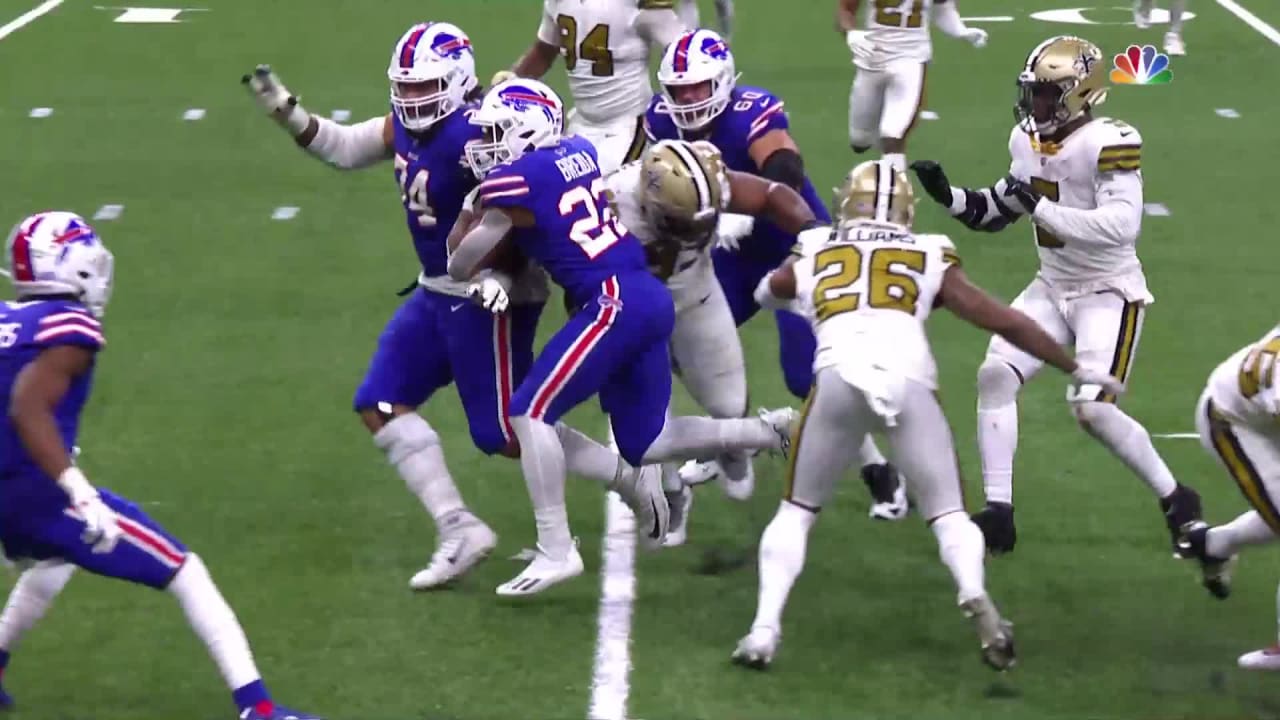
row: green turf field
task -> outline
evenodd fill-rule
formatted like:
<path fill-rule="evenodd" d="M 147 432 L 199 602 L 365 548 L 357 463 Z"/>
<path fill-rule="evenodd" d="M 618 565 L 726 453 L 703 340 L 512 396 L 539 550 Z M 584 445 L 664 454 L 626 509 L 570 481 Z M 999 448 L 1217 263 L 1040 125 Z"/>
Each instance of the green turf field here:
<path fill-rule="evenodd" d="M 91 479 L 136 499 L 202 555 L 245 625 L 268 683 L 282 702 L 345 720 L 586 718 L 596 637 L 603 507 L 597 487 L 570 480 L 571 517 L 589 568 L 583 578 L 523 604 L 498 602 L 492 589 L 521 568 L 502 558 L 533 542 L 530 507 L 516 464 L 477 456 L 454 396 L 445 392 L 426 407 L 471 507 L 503 534 L 499 555 L 452 592 L 413 596 L 405 583 L 432 551 L 432 526 L 350 412 L 350 398 L 399 288 L 416 273 L 390 168 L 342 175 L 305 156 L 257 110 L 237 81 L 258 62 L 270 62 L 315 113 L 348 108 L 357 120 L 386 111 L 385 63 L 395 38 L 414 21 L 452 20 L 472 34 L 482 79 L 516 59 L 535 33 L 538 0 L 204 1 L 169 24 L 112 23 L 121 12 L 74 0 L 0 41 L 0 223 L 55 205 L 91 215 L 107 203 L 124 205 L 122 217 L 98 225 L 117 257 L 117 281 L 95 395 L 83 423 L 83 463 Z M 705 551 L 752 545 L 777 504 L 782 462 L 760 460 L 758 496 L 742 506 L 702 489 L 686 548 L 638 557 L 627 717 L 654 720 L 1169 718 L 1280 718 L 1280 683 L 1234 670 L 1235 655 L 1274 640 L 1276 555 L 1262 550 L 1243 559 L 1235 596 L 1219 604 L 1196 586 L 1192 566 L 1171 560 L 1157 504 L 1137 479 L 1076 428 L 1063 401 L 1064 380 L 1048 371 L 1025 391 L 1017 470 L 1018 552 L 988 564 L 990 591 L 1017 626 L 1020 666 L 1002 678 L 983 667 L 929 533 L 918 522 L 872 524 L 861 483 L 849 482 L 810 539 L 808 567 L 788 609 L 784 650 L 768 675 L 731 668 L 727 657 L 755 611 L 755 563 L 719 577 L 694 574 Z M 1116 88 L 1105 110 L 1142 130 L 1147 199 L 1172 211 L 1146 220 L 1141 252 L 1155 296 L 1125 407 L 1155 433 L 1186 433 L 1207 372 L 1276 321 L 1266 289 L 1274 252 L 1274 67 L 1280 49 L 1216 4 L 1199 0 L 1185 33 L 1191 56 L 1174 59 L 1172 85 Z M 4 679 L 25 720 L 216 719 L 234 714 L 216 672 L 168 596 L 80 576 L 17 653 Z M 1031 19 L 1065 0 L 959 0 L 966 14 L 1012 17 L 984 23 L 992 41 L 981 51 L 936 33 L 928 106 L 941 117 L 918 125 L 908 155 L 941 160 L 956 184 L 985 185 L 1005 171 L 1015 76 L 1028 49 L 1051 34 L 1081 33 L 1113 54 L 1132 42 L 1159 42 L 1160 28 L 1136 31 L 1124 10 L 1085 11 L 1088 26 Z M 828 0 L 739 0 L 734 48 L 742 80 L 782 95 L 815 184 L 831 187 L 854 161 L 846 146 L 846 99 L 852 70 Z M 987 337 L 944 316 L 931 323 L 943 389 L 976 510 L 981 492 L 974 439 L 974 377 Z M 992 236 L 969 233 L 924 201 L 917 227 L 953 234 L 972 277 L 1009 299 L 1033 276 L 1037 258 L 1026 226 Z M 1229 480 L 1191 439 L 1156 440 L 1176 474 L 1204 494 L 1209 519 L 1224 522 L 1246 507 Z M 786 404 L 771 321 L 745 327 L 753 404 Z M 581 408 L 570 420 L 601 435 L 604 422 L 595 408 Z M 38 0 L 0 0 L 0 23 L 19 16 Z M 1272 0 L 1243 0 L 1272 24 L 1280 20 Z M 281 205 L 302 209 L 291 221 L 270 219 Z M 548 311 L 543 333 L 555 329 L 559 311 Z M 54 108 L 49 118 L 28 118 L 34 107 Z M 183 121 L 189 108 L 205 109 L 203 120 Z"/>

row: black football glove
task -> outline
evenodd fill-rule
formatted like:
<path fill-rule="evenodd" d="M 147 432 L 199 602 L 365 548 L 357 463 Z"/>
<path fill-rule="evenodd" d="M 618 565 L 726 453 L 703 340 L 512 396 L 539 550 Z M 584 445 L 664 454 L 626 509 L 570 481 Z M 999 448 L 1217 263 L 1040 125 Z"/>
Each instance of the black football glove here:
<path fill-rule="evenodd" d="M 1018 179 L 1010 175 L 1005 178 L 1006 188 L 1003 199 L 1016 210 L 1028 215 L 1033 213 L 1038 203 L 1043 196 L 1029 183 Z"/>
<path fill-rule="evenodd" d="M 972 521 L 980 528 L 984 536 L 987 547 L 993 555 L 997 555 L 1012 552 L 1016 543 L 1016 529 L 1014 523 L 1013 508 L 1011 504 L 999 502 L 988 502 L 984 508 L 971 516 Z"/>
<path fill-rule="evenodd" d="M 930 197 L 943 206 L 949 208 L 952 203 L 952 193 L 949 181 L 940 165 L 936 162 L 928 160 L 917 160 L 909 166 L 916 174 L 921 184 Z"/>

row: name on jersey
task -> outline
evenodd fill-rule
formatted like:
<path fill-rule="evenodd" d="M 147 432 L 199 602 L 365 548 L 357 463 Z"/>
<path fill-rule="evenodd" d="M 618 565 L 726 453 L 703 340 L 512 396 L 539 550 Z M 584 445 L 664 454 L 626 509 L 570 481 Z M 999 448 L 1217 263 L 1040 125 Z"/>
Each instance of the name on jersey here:
<path fill-rule="evenodd" d="M 562 174 L 564 181 L 571 181 L 598 171 L 595 161 L 588 153 L 579 151 L 560 159 L 556 160 L 556 165 Z"/>
<path fill-rule="evenodd" d="M 911 233 L 878 228 L 850 228 L 845 242 L 897 242 L 914 243 L 915 240 Z"/>

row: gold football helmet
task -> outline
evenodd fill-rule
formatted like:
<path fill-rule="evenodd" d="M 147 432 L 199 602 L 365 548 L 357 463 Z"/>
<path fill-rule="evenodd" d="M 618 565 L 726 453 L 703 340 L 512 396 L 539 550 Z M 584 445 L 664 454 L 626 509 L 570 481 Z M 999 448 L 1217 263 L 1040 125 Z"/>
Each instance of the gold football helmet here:
<path fill-rule="evenodd" d="M 835 189 L 835 215 L 837 226 L 842 232 L 850 224 L 859 220 L 870 220 L 895 224 L 910 228 L 914 217 L 914 191 L 906 174 L 885 160 L 874 160 L 861 163 L 850 171 L 841 187 Z"/>
<path fill-rule="evenodd" d="M 645 215 L 660 234 L 685 246 L 700 247 L 709 243 L 721 210 L 727 207 L 730 195 L 728 175 L 720 152 L 713 144 L 703 141 L 664 140 L 647 148 L 641 160 L 640 204 Z"/>
<path fill-rule="evenodd" d="M 1075 36 L 1057 36 L 1044 41 L 1031 51 L 1018 78 L 1019 95 L 1014 114 L 1021 128 L 1029 133 L 1051 134 L 1089 110 L 1105 101 L 1107 94 L 1105 80 L 1107 76 L 1101 49 L 1093 43 Z"/>

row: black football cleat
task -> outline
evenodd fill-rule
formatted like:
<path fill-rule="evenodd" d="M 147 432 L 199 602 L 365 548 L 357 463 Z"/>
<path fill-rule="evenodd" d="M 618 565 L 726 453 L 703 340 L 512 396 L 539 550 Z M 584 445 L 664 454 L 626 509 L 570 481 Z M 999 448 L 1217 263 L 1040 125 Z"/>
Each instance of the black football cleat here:
<path fill-rule="evenodd" d="M 972 515 L 971 519 L 982 530 L 988 550 L 994 555 L 1011 553 L 1016 545 L 1017 536 L 1014 521 L 1014 510 L 1012 504 L 992 501 L 987 503 L 982 510 Z"/>
<path fill-rule="evenodd" d="M 1175 557 L 1183 559 L 1196 558 L 1187 544 L 1183 529 L 1191 523 L 1202 519 L 1202 509 L 1200 496 L 1195 490 L 1179 483 L 1174 491 L 1160 501 L 1160 508 L 1165 517 L 1167 527 L 1170 533 L 1173 552 Z"/>

